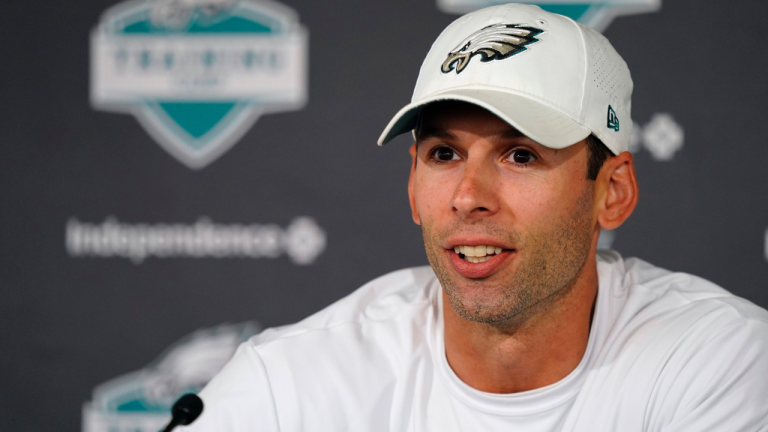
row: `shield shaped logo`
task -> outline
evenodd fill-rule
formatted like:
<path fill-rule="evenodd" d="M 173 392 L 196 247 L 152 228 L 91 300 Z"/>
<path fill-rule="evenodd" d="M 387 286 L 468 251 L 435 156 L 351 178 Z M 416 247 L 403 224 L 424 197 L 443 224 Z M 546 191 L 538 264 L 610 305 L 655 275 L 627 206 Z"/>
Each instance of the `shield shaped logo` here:
<path fill-rule="evenodd" d="M 522 3 L 538 5 L 547 11 L 567 16 L 599 31 L 604 31 L 616 16 L 636 14 L 658 11 L 661 6 L 661 0 L 606 0 L 598 1 L 576 0 L 517 0 L 518 3 Z M 505 3 L 497 0 L 437 0 L 438 8 L 447 13 L 463 14 L 482 8 Z"/>
<path fill-rule="evenodd" d="M 148 432 L 158 432 L 170 419 L 171 407 L 176 399 L 186 393 L 197 393 L 220 371 L 233 355 L 240 344 L 261 330 L 257 322 L 246 322 L 239 324 L 225 324 L 211 328 L 198 330 L 170 346 L 159 358 L 145 368 L 112 379 L 96 387 L 93 392 L 93 399 L 83 405 L 82 432 L 111 432 L 115 431 Z"/>
<path fill-rule="evenodd" d="M 307 102 L 307 32 L 299 23 L 297 15 L 292 9 L 268 0 L 134 0 L 116 5 L 105 12 L 91 35 L 91 104 L 96 109 L 132 114 L 152 137 L 168 152 L 190 168 L 199 169 L 214 161 L 236 143 L 262 114 L 301 109 Z"/>

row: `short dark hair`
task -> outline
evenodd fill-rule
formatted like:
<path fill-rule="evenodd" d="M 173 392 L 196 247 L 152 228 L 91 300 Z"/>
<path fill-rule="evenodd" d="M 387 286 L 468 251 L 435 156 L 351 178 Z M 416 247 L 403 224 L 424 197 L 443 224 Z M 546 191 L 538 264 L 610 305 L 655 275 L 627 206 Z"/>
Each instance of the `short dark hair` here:
<path fill-rule="evenodd" d="M 592 181 L 596 180 L 600 170 L 606 160 L 615 155 L 608 149 L 602 141 L 593 134 L 591 134 L 586 138 L 587 150 L 587 157 L 588 161 L 587 170 L 587 178 Z"/>

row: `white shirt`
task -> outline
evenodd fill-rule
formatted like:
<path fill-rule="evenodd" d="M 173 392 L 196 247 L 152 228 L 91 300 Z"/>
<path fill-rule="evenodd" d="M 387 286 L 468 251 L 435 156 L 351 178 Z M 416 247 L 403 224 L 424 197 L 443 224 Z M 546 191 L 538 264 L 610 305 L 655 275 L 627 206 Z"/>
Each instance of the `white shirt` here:
<path fill-rule="evenodd" d="M 587 349 L 578 367 L 561 381 L 540 389 L 512 394 L 483 393 L 462 382 L 447 363 L 444 348 L 441 287 L 430 267 L 401 270 L 375 279 L 338 302 L 296 324 L 266 330 L 240 346 L 230 363 L 200 392 L 205 406 L 202 415 L 187 431 L 422 431 L 583 431 L 587 432 L 678 431 L 768 431 L 768 312 L 703 279 L 691 275 L 666 271 L 637 259 L 623 260 L 616 252 L 600 251 L 597 260 L 599 286 L 596 307 Z"/>

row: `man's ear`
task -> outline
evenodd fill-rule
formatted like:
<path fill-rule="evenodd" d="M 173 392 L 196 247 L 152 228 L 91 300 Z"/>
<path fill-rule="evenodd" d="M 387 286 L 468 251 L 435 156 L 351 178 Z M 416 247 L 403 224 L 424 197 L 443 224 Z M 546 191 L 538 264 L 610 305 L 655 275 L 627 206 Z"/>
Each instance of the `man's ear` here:
<path fill-rule="evenodd" d="M 597 221 L 603 229 L 611 230 L 619 227 L 631 214 L 637 205 L 639 189 L 637 184 L 633 156 L 628 151 L 606 160 L 598 175 L 596 188 L 597 202 Z"/>
<path fill-rule="evenodd" d="M 409 151 L 412 158 L 412 164 L 408 184 L 408 188 L 409 200 L 412 212 L 412 217 L 414 222 L 418 225 L 420 225 L 420 219 L 417 211 L 414 192 L 415 190 L 415 174 L 417 158 L 417 153 L 416 144 L 414 144 L 410 147 Z"/>

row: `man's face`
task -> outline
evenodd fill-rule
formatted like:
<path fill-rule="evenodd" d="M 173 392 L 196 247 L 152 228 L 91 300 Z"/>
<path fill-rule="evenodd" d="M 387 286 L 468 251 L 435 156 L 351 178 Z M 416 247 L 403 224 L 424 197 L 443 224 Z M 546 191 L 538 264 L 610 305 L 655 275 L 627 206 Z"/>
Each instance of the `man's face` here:
<path fill-rule="evenodd" d="M 488 111 L 470 104 L 446 102 L 429 106 L 422 114 L 417 131 L 416 161 L 411 174 L 409 189 L 414 220 L 421 225 L 427 255 L 453 307 L 463 317 L 476 322 L 497 323 L 514 318 L 539 302 L 569 287 L 584 266 L 597 233 L 596 217 L 593 210 L 594 182 L 587 180 L 587 149 L 584 141 L 560 150 L 549 149 L 534 142 Z"/>

